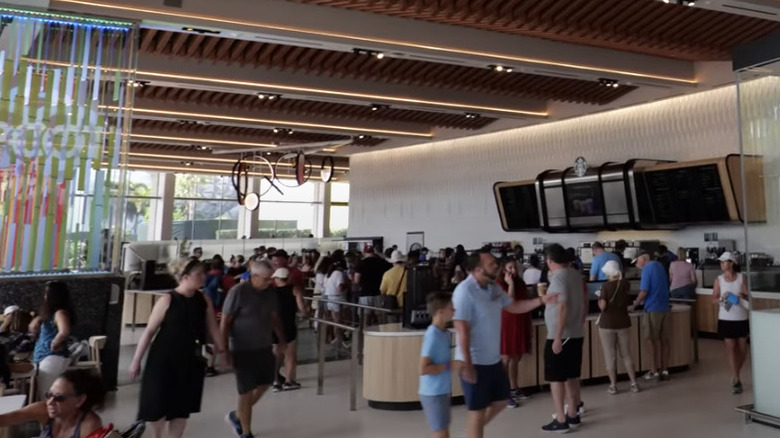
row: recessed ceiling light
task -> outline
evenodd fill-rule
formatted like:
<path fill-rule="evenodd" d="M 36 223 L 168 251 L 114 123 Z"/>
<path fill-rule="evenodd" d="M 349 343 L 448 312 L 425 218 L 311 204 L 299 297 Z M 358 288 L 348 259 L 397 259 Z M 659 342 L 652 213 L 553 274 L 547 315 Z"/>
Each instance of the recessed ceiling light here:
<path fill-rule="evenodd" d="M 146 86 L 150 83 L 149 81 L 137 80 L 132 80 L 128 81 L 128 83 L 131 87 L 136 88 L 142 88 Z"/>
<path fill-rule="evenodd" d="M 389 107 L 389 105 L 379 104 L 371 104 L 370 107 L 372 111 L 376 111 L 386 109 L 390 108 Z"/>
<path fill-rule="evenodd" d="M 479 117 L 479 114 L 475 113 L 472 113 L 468 112 L 464 114 L 467 119 L 475 119 Z"/>
<path fill-rule="evenodd" d="M 379 53 L 375 53 L 375 55 L 374 55 L 376 58 L 381 60 L 382 59 L 385 57 L 385 54 L 381 52 L 377 52 Z"/>
<path fill-rule="evenodd" d="M 257 95 L 258 99 L 263 100 L 276 100 L 281 98 L 281 94 L 265 93 L 257 93 Z"/>
<path fill-rule="evenodd" d="M 502 65 L 489 65 L 488 68 L 489 68 L 495 72 L 502 73 L 509 73 L 513 72 L 513 67 Z"/>

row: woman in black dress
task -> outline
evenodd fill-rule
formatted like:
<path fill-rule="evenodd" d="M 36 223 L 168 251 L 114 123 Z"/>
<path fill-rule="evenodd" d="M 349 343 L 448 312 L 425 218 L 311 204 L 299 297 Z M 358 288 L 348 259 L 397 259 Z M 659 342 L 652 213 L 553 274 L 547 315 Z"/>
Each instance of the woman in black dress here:
<path fill-rule="evenodd" d="M 160 298 L 155 304 L 145 331 L 139 342 L 135 355 L 129 370 L 131 378 L 136 379 L 141 371 L 141 363 L 147 348 L 151 345 L 142 380 L 138 419 L 151 423 L 154 438 L 182 438 L 188 416 L 200 411 L 206 363 L 202 355 L 202 347 L 206 342 L 207 331 L 219 354 L 225 352 L 211 300 L 200 291 L 205 281 L 204 265 L 197 260 L 183 259 L 172 266 L 171 272 L 179 281 L 178 287 Z"/>

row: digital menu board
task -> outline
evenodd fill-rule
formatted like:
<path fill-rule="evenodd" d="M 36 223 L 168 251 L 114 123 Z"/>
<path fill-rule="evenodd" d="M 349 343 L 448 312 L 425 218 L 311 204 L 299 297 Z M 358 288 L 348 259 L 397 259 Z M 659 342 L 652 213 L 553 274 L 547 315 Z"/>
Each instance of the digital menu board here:
<path fill-rule="evenodd" d="M 494 192 L 498 206 L 503 228 L 507 231 L 537 230 L 541 228 L 539 217 L 539 209 L 534 182 L 527 183 L 497 183 L 494 187 Z"/>

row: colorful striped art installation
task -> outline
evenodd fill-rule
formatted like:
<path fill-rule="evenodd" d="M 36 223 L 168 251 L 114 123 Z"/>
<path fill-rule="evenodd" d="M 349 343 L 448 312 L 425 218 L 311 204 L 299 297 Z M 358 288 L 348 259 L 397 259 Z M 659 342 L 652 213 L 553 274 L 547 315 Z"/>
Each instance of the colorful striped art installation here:
<path fill-rule="evenodd" d="M 124 174 L 122 167 L 130 121 L 135 55 L 135 24 L 116 20 L 78 17 L 65 14 L 30 11 L 0 7 L 0 179 L 0 272 L 25 272 L 67 269 L 110 269 L 111 256 L 105 252 L 119 247 L 104 241 L 121 237 Z"/>

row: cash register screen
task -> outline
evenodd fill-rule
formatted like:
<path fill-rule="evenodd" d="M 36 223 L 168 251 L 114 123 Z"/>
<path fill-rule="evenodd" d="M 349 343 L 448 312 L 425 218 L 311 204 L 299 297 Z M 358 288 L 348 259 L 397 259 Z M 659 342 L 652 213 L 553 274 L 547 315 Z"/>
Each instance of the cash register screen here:
<path fill-rule="evenodd" d="M 597 291 L 600 290 L 601 286 L 607 282 L 604 281 L 597 281 L 593 282 L 588 282 L 586 283 L 587 287 L 587 291 L 589 300 L 597 300 L 598 296 L 596 294 Z"/>

